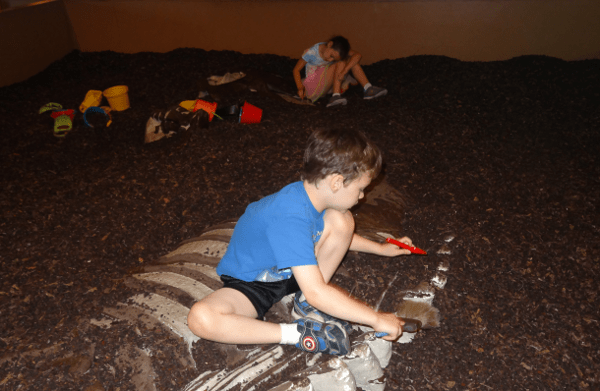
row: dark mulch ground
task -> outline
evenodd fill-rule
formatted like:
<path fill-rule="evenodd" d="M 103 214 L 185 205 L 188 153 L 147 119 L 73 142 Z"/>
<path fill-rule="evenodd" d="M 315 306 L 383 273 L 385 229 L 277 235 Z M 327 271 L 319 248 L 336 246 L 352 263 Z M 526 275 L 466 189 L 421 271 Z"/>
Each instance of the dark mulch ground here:
<path fill-rule="evenodd" d="M 103 335 L 83 321 L 98 315 L 103 305 L 128 297 L 131 291 L 120 283 L 129 269 L 146 263 L 174 249 L 180 241 L 198 235 L 205 226 L 242 215 L 246 205 L 297 179 L 305 141 L 312 127 L 337 125 L 364 129 L 385 151 L 387 181 L 405 193 L 408 202 L 402 227 L 417 245 L 430 250 L 430 256 L 391 260 L 367 258 L 361 270 L 371 270 L 363 285 L 388 283 L 394 276 L 416 281 L 434 270 L 440 257 L 435 253 L 445 235 L 452 234 L 449 281 L 433 302 L 442 314 L 442 327 L 420 333 L 410 345 L 395 344 L 392 362 L 386 371 L 389 390 L 516 390 L 550 390 L 599 389 L 599 378 L 600 164 L 600 60 L 571 62 L 529 55 L 502 62 L 470 63 L 439 56 L 421 56 L 382 61 L 364 68 L 374 84 L 389 88 L 389 96 L 372 102 L 363 101 L 357 89 L 349 90 L 346 108 L 302 107 L 249 93 L 238 96 L 265 110 L 261 125 L 241 125 L 233 121 L 213 121 L 209 128 L 146 145 L 142 142 L 146 120 L 152 112 L 197 96 L 199 79 L 251 66 L 289 77 L 296 60 L 275 56 L 183 49 L 164 54 L 72 53 L 28 81 L 0 89 L 1 172 L 0 177 L 0 254 L 2 279 L 0 285 L 0 349 L 3 353 L 0 369 L 1 389 L 82 389 L 94 384 L 108 390 L 126 389 L 125 374 L 110 372 L 114 349 L 127 337 L 168 345 L 170 338 L 159 330 L 142 337 L 121 324 Z M 113 114 L 114 125 L 87 129 L 78 113 L 73 130 L 64 140 L 53 137 L 50 114 L 38 114 L 39 107 L 52 101 L 76 110 L 88 89 L 104 89 L 117 84 L 128 84 L 132 109 Z M 41 360 L 63 346 L 75 355 L 93 345 L 91 369 L 86 372 L 69 371 L 68 361 Z M 162 389 L 175 389 L 187 383 L 191 374 L 178 372 L 175 358 L 167 356 L 158 382 Z"/>

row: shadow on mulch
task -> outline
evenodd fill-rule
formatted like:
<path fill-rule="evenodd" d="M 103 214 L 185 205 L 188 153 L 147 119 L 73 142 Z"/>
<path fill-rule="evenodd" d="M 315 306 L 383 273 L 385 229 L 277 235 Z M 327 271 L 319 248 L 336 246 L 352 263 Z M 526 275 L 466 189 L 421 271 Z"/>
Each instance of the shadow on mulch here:
<path fill-rule="evenodd" d="M 198 96 L 198 80 L 253 66 L 289 78 L 296 60 L 278 56 L 182 49 L 164 54 L 72 53 L 23 83 L 0 88 L 1 176 L 0 258 L 3 272 L 0 287 L 0 350 L 0 384 L 5 389 L 82 389 L 94 384 L 107 390 L 125 389 L 129 374 L 115 373 L 111 365 L 115 349 L 126 337 L 168 346 L 168 336 L 156 329 L 152 334 L 137 333 L 122 325 L 105 334 L 89 322 L 105 306 L 127 298 L 131 292 L 120 283 L 127 271 L 170 252 L 182 240 L 198 235 L 204 227 L 242 215 L 246 205 L 298 179 L 305 140 L 313 127 L 331 125 L 361 128 L 384 150 L 386 180 L 407 196 L 406 216 L 398 225 L 430 256 L 393 259 L 354 258 L 347 267 L 365 274 L 360 284 L 340 276 L 340 284 L 368 291 L 368 285 L 388 283 L 394 276 L 408 284 L 433 274 L 440 259 L 449 260 L 448 283 L 433 302 L 442 314 L 441 327 L 419 333 L 411 344 L 396 344 L 387 374 L 388 390 L 515 390 L 565 390 L 598 388 L 600 229 L 600 170 L 598 154 L 600 123 L 600 60 L 569 62 L 542 56 L 526 56 L 499 62 L 471 63 L 438 56 L 418 56 L 379 62 L 364 68 L 372 83 L 389 89 L 387 97 L 364 102 L 357 87 L 348 91 L 348 106 L 332 108 L 298 106 L 247 92 L 231 98 L 233 104 L 245 99 L 264 110 L 263 121 L 255 126 L 215 120 L 207 128 L 144 145 L 145 122 L 153 112 Z M 113 113 L 113 125 L 87 128 L 78 112 L 73 129 L 63 140 L 52 136 L 53 122 L 48 113 L 37 114 L 40 107 L 51 101 L 76 110 L 88 90 L 128 84 L 131 109 Z M 166 355 L 157 383 L 162 390 L 183 387 L 193 374 L 180 372 L 174 358 Z M 69 346 L 70 357 L 84 357 L 77 368 L 66 357 L 62 347 Z M 455 237 L 442 254 L 435 253 L 449 234 Z M 393 297 L 384 309 L 393 310 Z"/>

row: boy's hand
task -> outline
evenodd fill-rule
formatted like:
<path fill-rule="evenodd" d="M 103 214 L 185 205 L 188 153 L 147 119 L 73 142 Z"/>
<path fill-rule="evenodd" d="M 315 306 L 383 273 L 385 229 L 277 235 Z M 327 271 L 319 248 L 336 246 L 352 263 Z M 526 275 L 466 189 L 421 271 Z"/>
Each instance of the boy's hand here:
<path fill-rule="evenodd" d="M 381 251 L 380 255 L 384 256 L 393 257 L 401 255 L 407 255 L 411 254 L 410 250 L 403 249 L 393 244 L 386 242 L 381 243 Z M 396 239 L 399 241 L 410 246 L 413 246 L 411 238 L 406 237 L 402 237 L 404 238 Z"/>
<path fill-rule="evenodd" d="M 403 331 L 402 327 L 405 323 L 403 320 L 392 313 L 378 313 L 378 320 L 376 324 L 372 325 L 373 329 L 377 332 L 384 332 L 388 334 L 382 337 L 383 340 L 393 341 L 397 339 L 401 336 Z"/>
<path fill-rule="evenodd" d="M 374 254 L 382 256 L 392 257 L 411 254 L 410 250 L 404 249 L 390 243 L 386 242 L 381 243 L 367 239 L 355 233 L 350 246 L 349 250 Z M 406 236 L 397 240 L 410 246 L 412 246 L 412 240 Z M 380 233 L 377 235 L 383 236 L 384 234 Z"/>
<path fill-rule="evenodd" d="M 299 89 L 298 90 L 298 95 L 300 98 L 300 99 L 304 100 L 306 98 L 306 94 L 304 86 L 303 88 Z"/>

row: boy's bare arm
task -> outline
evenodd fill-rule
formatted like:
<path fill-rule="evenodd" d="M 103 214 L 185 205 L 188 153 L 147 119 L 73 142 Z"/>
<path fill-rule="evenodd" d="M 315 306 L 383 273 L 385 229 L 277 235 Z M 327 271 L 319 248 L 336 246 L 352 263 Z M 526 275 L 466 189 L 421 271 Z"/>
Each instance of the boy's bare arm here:
<path fill-rule="evenodd" d="M 407 255 L 411 253 L 409 250 L 403 249 L 393 244 L 385 242 L 383 243 L 379 243 L 365 238 L 357 234 L 354 234 L 350 245 L 349 250 L 391 257 L 402 255 Z M 412 242 L 410 238 L 404 237 L 398 240 L 412 247 Z"/>
<path fill-rule="evenodd" d="M 304 86 L 302 82 L 301 73 L 300 74 L 301 71 L 307 63 L 306 61 L 301 58 L 297 63 L 293 70 L 294 81 L 295 81 L 300 98 L 304 99 L 305 91 Z"/>
<path fill-rule="evenodd" d="M 372 327 L 375 331 L 389 333 L 384 339 L 393 340 L 399 337 L 402 333 L 402 327 L 404 323 L 401 319 L 390 313 L 377 312 L 363 303 L 349 295 L 349 293 L 334 285 L 326 284 L 318 266 L 314 265 L 301 266 L 292 267 L 293 273 L 308 303 L 323 312 L 335 317 L 342 319 Z"/>

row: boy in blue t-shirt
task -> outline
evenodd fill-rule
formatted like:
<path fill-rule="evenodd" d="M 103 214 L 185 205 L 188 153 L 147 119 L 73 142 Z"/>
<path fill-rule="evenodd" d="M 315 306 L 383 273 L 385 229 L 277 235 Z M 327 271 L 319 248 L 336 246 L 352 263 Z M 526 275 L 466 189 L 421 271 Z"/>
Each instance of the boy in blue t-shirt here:
<path fill-rule="evenodd" d="M 365 252 L 391 257 L 411 253 L 392 244 L 373 242 L 354 233 L 354 221 L 350 210 L 364 195 L 364 190 L 381 170 L 382 158 L 379 149 L 357 130 L 320 129 L 311 134 L 304 157 L 302 181 L 293 183 L 275 193 L 249 205 L 237 223 L 227 250 L 216 270 L 225 285 L 195 304 L 188 315 L 188 324 L 192 332 L 202 338 L 223 343 L 240 344 L 280 343 L 294 345 L 305 351 L 342 355 L 349 353 L 348 321 L 369 326 L 377 332 L 387 333 L 386 340 L 394 340 L 402 334 L 403 321 L 392 313 L 378 312 L 351 297 L 347 292 L 329 282 L 348 250 Z M 276 324 L 261 320 L 269 308 L 285 296 L 295 292 L 293 316 L 298 319 L 290 324 Z M 406 237 L 400 240 L 411 246 L 411 240 Z"/>

